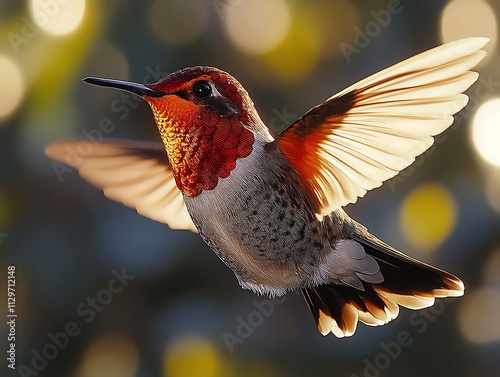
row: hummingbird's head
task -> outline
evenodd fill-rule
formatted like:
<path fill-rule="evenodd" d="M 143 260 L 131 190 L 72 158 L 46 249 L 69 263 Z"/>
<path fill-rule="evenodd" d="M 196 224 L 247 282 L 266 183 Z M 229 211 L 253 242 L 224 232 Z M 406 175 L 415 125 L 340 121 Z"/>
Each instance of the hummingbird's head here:
<path fill-rule="evenodd" d="M 93 84 L 112 87 L 128 91 L 140 96 L 148 102 L 151 108 L 169 159 L 170 164 L 178 187 L 188 196 L 195 197 L 205 190 L 210 190 L 215 188 L 220 178 L 226 178 L 235 167 L 238 159 L 246 157 L 251 153 L 256 135 L 262 135 L 270 138 L 267 129 L 260 119 L 246 90 L 229 74 L 215 68 L 205 67 L 192 67 L 175 72 L 152 84 L 139 84 L 113 80 L 86 77 L 85 81 Z"/>

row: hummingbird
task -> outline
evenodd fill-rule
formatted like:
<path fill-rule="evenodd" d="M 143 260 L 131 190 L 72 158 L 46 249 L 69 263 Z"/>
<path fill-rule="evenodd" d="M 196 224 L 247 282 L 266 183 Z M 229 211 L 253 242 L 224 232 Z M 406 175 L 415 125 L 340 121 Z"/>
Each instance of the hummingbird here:
<path fill-rule="evenodd" d="M 471 71 L 487 54 L 482 50 L 489 38 L 474 37 L 448 43 L 419 54 L 372 75 L 339 92 L 313 108 L 274 138 L 259 116 L 248 93 L 236 79 L 222 70 L 205 66 L 186 68 L 170 74 L 153 84 L 142 84 L 110 79 L 91 77 L 83 79 L 87 83 L 124 90 L 143 98 L 150 105 L 162 142 L 115 140 L 95 142 L 78 153 L 78 140 L 59 141 L 47 146 L 46 155 L 78 170 L 81 176 L 104 191 L 106 197 L 136 209 L 139 214 L 167 224 L 170 228 L 196 231 L 214 252 L 234 273 L 241 287 L 269 297 L 281 296 L 290 291 L 300 291 L 322 335 L 332 333 L 338 337 L 353 336 L 359 322 L 372 326 L 382 325 L 397 317 L 400 307 L 419 309 L 431 306 L 439 298 L 464 295 L 464 283 L 456 276 L 406 255 L 379 239 L 345 213 L 343 208 L 398 174 L 433 144 L 435 136 L 446 130 L 453 123 L 453 116 L 467 104 L 468 98 L 463 92 L 477 80 L 478 73 Z"/>

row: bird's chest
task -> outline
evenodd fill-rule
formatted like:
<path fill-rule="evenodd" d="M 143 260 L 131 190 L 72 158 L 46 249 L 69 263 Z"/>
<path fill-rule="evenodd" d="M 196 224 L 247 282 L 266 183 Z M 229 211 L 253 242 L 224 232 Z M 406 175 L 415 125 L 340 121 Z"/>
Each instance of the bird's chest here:
<path fill-rule="evenodd" d="M 215 189 L 206 191 L 194 198 L 185 197 L 187 208 L 200 234 L 212 249 L 235 273 L 242 285 L 263 284 L 275 286 L 290 286 L 299 284 L 299 277 L 316 266 L 330 248 L 321 223 L 317 220 L 300 189 L 295 173 L 279 160 L 280 156 L 268 156 L 263 149 L 244 159 L 238 160 L 236 167 L 229 177 L 221 180 Z"/>

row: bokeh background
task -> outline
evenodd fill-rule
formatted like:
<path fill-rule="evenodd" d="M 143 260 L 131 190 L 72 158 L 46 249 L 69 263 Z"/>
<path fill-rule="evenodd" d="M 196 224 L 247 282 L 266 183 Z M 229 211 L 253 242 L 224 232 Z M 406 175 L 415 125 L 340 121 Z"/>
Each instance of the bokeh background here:
<path fill-rule="evenodd" d="M 0 297 L 3 317 L 6 306 L 7 265 L 17 266 L 17 364 L 33 370 L 12 371 L 2 364 L 1 375 L 97 377 L 328 376 L 498 376 L 500 372 L 500 81 L 498 34 L 500 4 L 497 0 L 360 1 L 338 0 L 161 0 L 135 2 L 75 0 L 2 1 L 0 5 Z M 285 300 L 272 303 L 239 288 L 233 275 L 194 233 L 171 230 L 109 200 L 73 172 L 55 170 L 43 149 L 50 141 L 71 137 L 100 139 L 99 123 L 109 118 L 114 126 L 103 136 L 153 140 L 159 139 L 148 105 L 123 96 L 121 92 L 88 86 L 80 80 L 89 75 L 150 82 L 185 66 L 212 65 L 232 73 L 250 93 L 264 121 L 276 131 L 339 90 L 376 71 L 436 45 L 467 36 L 489 36 L 488 58 L 477 67 L 482 79 L 469 90 L 470 105 L 456 116 L 456 122 L 415 165 L 345 210 L 381 238 L 409 254 L 459 275 L 466 283 L 466 295 L 458 300 L 440 301 L 434 308 L 418 312 L 402 310 L 398 319 L 378 329 L 360 325 L 354 337 L 347 339 L 320 336 L 300 295 L 288 294 Z M 7 348 L 7 329 L 5 317 L 0 322 L 0 345 L 4 361 Z M 135 277 L 124 286 L 113 281 L 113 271 Z M 109 283 L 121 288 L 121 292 L 109 293 Z"/>

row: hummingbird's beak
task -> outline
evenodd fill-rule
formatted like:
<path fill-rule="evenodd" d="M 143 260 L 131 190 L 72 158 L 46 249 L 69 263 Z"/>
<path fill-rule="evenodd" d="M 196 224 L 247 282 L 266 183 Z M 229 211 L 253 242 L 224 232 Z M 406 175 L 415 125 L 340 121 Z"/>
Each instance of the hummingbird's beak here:
<path fill-rule="evenodd" d="M 152 89 L 147 86 L 142 84 L 124 81 L 118 80 L 109 79 L 93 77 L 85 77 L 83 81 L 94 85 L 106 87 L 110 87 L 130 92 L 139 96 L 143 97 L 147 96 L 152 97 L 161 97 L 167 94 L 157 90 Z"/>

